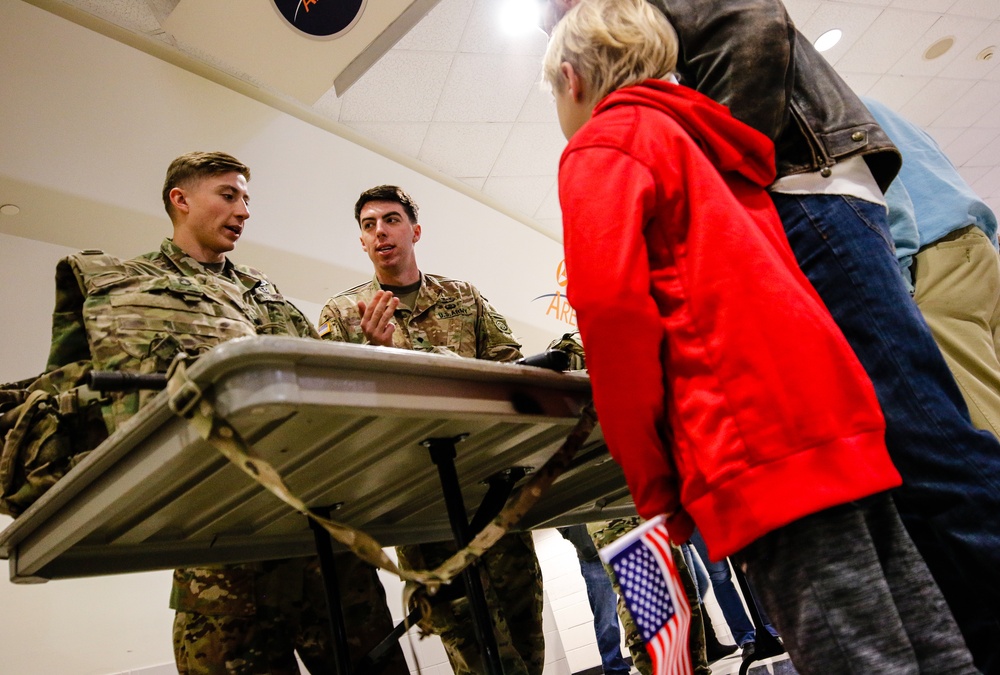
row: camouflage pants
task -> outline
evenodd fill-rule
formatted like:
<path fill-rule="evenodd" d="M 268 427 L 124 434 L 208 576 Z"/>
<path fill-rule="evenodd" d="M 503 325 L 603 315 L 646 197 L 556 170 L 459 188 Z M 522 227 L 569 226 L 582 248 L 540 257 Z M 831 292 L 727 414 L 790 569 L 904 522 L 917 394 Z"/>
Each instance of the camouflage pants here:
<path fill-rule="evenodd" d="M 483 557 L 481 575 L 488 605 L 491 611 L 501 662 L 506 675 L 541 675 L 544 663 L 544 640 L 542 624 L 542 578 L 530 533 L 507 534 Z M 432 599 L 432 615 L 419 623 L 422 629 L 441 637 L 455 675 L 476 675 L 483 672 L 481 650 L 475 637 L 471 611 L 466 597 L 450 600 Z M 433 569 L 456 551 L 454 544 L 437 543 L 398 547 L 400 566 L 410 569 Z"/>
<path fill-rule="evenodd" d="M 686 596 L 691 607 L 691 619 L 689 643 L 693 672 L 698 675 L 708 675 L 712 672 L 708 665 L 706 648 L 704 622 L 698 594 L 693 575 L 686 562 L 680 548 L 671 543 L 671 551 L 680 576 L 683 582 Z M 634 666 L 641 675 L 651 675 L 653 671 L 652 664 L 639 630 L 628 611 L 615 575 L 612 568 L 605 566 L 618 596 L 617 610 L 625 632 L 625 643 L 632 657 Z M 602 548 L 619 538 L 639 525 L 641 521 L 638 517 L 614 519 L 605 523 L 588 524 L 588 530 L 598 548 Z"/>
<path fill-rule="evenodd" d="M 293 651 L 297 653 L 312 675 L 334 672 L 335 659 L 322 577 L 317 557 L 272 561 L 261 564 L 175 570 L 171 606 L 177 610 L 173 631 L 175 660 L 180 675 L 299 675 Z M 374 568 L 349 553 L 337 553 L 335 562 L 352 663 L 364 656 L 392 630 L 393 623 L 385 602 L 385 595 Z M 409 675 L 402 651 L 397 644 L 373 675 Z"/>

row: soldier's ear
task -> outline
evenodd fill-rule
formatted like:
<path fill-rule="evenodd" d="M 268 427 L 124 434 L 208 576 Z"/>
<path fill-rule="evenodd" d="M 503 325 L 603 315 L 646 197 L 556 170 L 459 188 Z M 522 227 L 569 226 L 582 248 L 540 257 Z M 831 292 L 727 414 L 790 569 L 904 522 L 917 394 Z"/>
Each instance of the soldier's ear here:
<path fill-rule="evenodd" d="M 171 203 L 176 210 L 180 212 L 186 213 L 191 209 L 186 199 L 186 196 L 182 188 L 173 187 L 168 194 Z"/>
<path fill-rule="evenodd" d="M 413 237 L 412 241 L 415 243 L 420 240 L 421 232 L 421 227 L 419 224 L 415 224 L 413 228 Z"/>

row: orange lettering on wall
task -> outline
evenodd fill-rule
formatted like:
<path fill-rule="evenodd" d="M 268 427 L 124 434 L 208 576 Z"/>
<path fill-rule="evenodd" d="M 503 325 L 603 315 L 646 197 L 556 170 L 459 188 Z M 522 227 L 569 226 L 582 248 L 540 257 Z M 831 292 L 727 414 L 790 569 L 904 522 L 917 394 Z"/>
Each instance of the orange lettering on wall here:
<path fill-rule="evenodd" d="M 576 327 L 576 312 L 571 306 L 569 302 L 558 290 L 552 297 L 546 311 L 546 315 L 553 315 L 556 320 L 564 322 L 571 326 Z"/>
<path fill-rule="evenodd" d="M 565 266 L 565 261 L 564 259 L 559 262 L 557 266 L 556 275 L 556 279 L 558 286 L 563 287 L 567 287 L 567 276 Z"/>
<path fill-rule="evenodd" d="M 557 292 L 553 295 L 545 314 L 548 315 L 555 313 L 555 317 L 558 321 L 559 316 L 559 312 L 562 302 L 562 297 L 560 293 Z"/>
<path fill-rule="evenodd" d="M 309 11 L 309 6 L 315 4 L 317 4 L 319 0 L 302 0 L 302 3 L 303 7 L 308 14 Z"/>

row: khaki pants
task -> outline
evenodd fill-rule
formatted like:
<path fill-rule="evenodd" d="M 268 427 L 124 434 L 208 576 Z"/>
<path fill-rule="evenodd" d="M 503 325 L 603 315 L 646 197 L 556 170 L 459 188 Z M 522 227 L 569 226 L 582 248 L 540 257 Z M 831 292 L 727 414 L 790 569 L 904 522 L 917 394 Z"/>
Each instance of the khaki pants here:
<path fill-rule="evenodd" d="M 958 230 L 920 250 L 915 257 L 914 297 L 961 390 L 968 407 L 973 424 L 1000 437 L 1000 313 L 1000 257 L 985 234 L 975 226 L 969 226 Z"/>

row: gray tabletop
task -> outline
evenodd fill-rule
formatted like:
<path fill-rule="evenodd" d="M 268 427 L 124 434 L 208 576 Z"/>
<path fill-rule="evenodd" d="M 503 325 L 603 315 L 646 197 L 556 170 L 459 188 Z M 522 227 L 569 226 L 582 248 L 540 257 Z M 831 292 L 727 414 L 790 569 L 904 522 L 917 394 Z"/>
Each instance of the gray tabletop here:
<path fill-rule="evenodd" d="M 291 490 L 311 506 L 336 506 L 332 518 L 365 530 L 385 545 L 451 538 L 436 469 L 421 441 L 469 434 L 458 446 L 455 463 L 470 516 L 486 492 L 485 479 L 510 467 L 537 468 L 558 449 L 590 395 L 587 375 L 407 351 L 277 337 L 231 340 L 199 359 L 187 373 L 258 454 L 276 467 Z M 198 436 L 188 421 L 171 414 L 164 391 L 0 534 L 0 557 L 9 558 L 12 581 L 23 582 L 312 554 L 313 538 L 304 518 L 255 483 Z M 598 428 L 578 454 L 572 467 L 556 482 L 521 524 L 525 527 L 553 526 L 635 513 L 621 471 L 609 458 Z"/>

